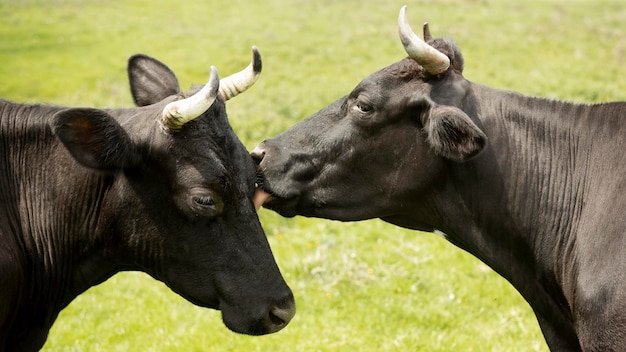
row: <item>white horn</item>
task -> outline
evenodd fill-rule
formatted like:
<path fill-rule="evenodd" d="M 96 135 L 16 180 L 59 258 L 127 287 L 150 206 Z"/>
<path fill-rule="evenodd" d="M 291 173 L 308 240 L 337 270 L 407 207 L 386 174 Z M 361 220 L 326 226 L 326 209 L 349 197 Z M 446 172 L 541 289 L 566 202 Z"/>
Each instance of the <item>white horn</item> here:
<path fill-rule="evenodd" d="M 186 123 L 200 116 L 209 109 L 217 97 L 220 84 L 220 82 L 217 70 L 214 66 L 211 66 L 209 79 L 206 85 L 199 91 L 192 96 L 185 99 L 172 102 L 167 105 L 163 110 L 162 121 L 163 126 L 168 130 L 175 130 L 179 129 Z"/>
<path fill-rule="evenodd" d="M 226 77 L 220 81 L 220 85 L 219 94 L 222 99 L 226 101 L 245 91 L 255 83 L 261 73 L 262 67 L 262 62 L 260 53 L 257 47 L 253 45 L 252 50 L 252 58 L 250 63 L 244 70 Z"/>
<path fill-rule="evenodd" d="M 447 56 L 433 47 L 426 43 L 415 34 L 409 25 L 406 14 L 407 5 L 406 5 L 401 8 L 398 19 L 398 26 L 400 38 L 405 49 L 409 56 L 422 66 L 429 73 L 435 75 L 445 72 L 450 67 L 450 61 Z"/>

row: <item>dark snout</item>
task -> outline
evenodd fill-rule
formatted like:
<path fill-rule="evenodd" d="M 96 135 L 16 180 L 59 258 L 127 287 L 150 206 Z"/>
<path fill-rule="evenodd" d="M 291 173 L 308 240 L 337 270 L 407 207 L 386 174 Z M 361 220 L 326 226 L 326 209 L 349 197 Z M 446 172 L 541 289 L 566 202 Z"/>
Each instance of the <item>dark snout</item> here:
<path fill-rule="evenodd" d="M 307 190 L 313 187 L 315 179 L 319 172 L 318 164 L 311 161 L 315 159 L 303 148 L 297 149 L 283 148 L 286 144 L 278 138 L 265 140 L 252 151 L 251 155 L 257 166 L 257 191 L 255 195 L 255 205 L 257 209 L 261 206 L 273 210 L 286 217 L 309 214 L 308 208 L 315 205 L 308 200 L 303 198 Z"/>
<path fill-rule="evenodd" d="M 239 305 L 235 306 L 226 305 L 221 307 L 224 324 L 230 329 L 235 332 L 251 335 L 261 335 L 273 333 L 282 329 L 289 323 L 296 313 L 296 307 L 294 297 L 290 289 L 285 285 L 282 293 L 276 296 L 265 304 L 260 304 L 256 314 L 250 314 L 250 310 Z"/>
<path fill-rule="evenodd" d="M 268 195 L 263 206 L 287 217 L 299 215 L 321 217 L 319 211 L 327 206 L 328 197 L 334 197 L 339 186 L 333 185 L 338 171 L 343 171 L 346 167 L 336 163 L 337 156 L 343 154 L 346 138 L 352 135 L 349 124 L 342 126 L 338 125 L 346 97 L 343 97 L 305 119 L 278 135 L 262 142 L 250 154 L 255 162 L 261 179 L 259 185 Z"/>
<path fill-rule="evenodd" d="M 297 189 L 293 183 L 291 176 L 292 170 L 284 162 L 276 160 L 281 157 L 281 153 L 273 153 L 271 158 L 266 155 L 271 148 L 267 145 L 267 141 L 265 141 L 256 146 L 251 155 L 257 167 L 257 188 L 254 199 L 254 203 L 257 210 L 262 206 L 266 207 L 279 212 L 282 216 L 292 216 L 296 215 L 285 211 L 280 211 L 286 204 L 296 201 Z"/>
<path fill-rule="evenodd" d="M 251 155 L 253 159 L 257 165 L 262 161 L 265 155 L 265 151 L 264 142 L 255 147 L 255 148 L 251 153 Z"/>
<path fill-rule="evenodd" d="M 244 235 L 233 236 L 229 239 L 238 239 L 218 257 L 226 263 L 213 279 L 215 285 L 224 324 L 230 329 L 235 332 L 251 335 L 262 335 L 276 332 L 284 328 L 294 316 L 296 311 L 294 295 L 282 276 L 279 268 L 275 261 L 263 230 L 254 210 L 251 206 L 249 198 L 245 199 L 246 208 L 233 219 L 239 221 L 232 225 L 236 228 L 231 232 Z M 253 217 L 252 221 L 246 223 L 243 219 Z"/>

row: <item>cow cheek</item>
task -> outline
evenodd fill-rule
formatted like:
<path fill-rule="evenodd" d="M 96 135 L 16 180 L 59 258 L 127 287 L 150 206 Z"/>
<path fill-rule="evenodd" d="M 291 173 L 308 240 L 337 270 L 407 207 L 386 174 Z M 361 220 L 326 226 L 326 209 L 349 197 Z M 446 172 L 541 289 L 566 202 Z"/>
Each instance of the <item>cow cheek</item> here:
<path fill-rule="evenodd" d="M 199 240 L 192 243 L 188 240 L 168 247 L 169 254 L 165 254 L 165 258 L 162 262 L 163 270 L 163 281 L 173 290 L 193 303 L 202 306 L 216 309 L 220 306 L 216 288 L 213 283 L 215 274 L 213 270 L 218 266 L 211 252 L 210 246 L 204 245 Z"/>
<path fill-rule="evenodd" d="M 434 154 L 427 145 L 422 134 L 411 132 L 413 133 L 397 134 L 395 139 L 388 136 L 384 140 L 394 140 L 393 145 L 380 146 L 375 149 L 382 152 L 373 159 L 381 161 L 369 173 L 372 183 L 378 185 L 381 192 L 378 201 L 383 204 L 396 207 L 401 199 L 409 199 L 413 201 L 423 198 L 424 194 L 433 190 L 437 181 L 443 177 L 444 167 L 444 160 Z M 390 151 L 392 151 L 392 157 L 390 157 Z"/>

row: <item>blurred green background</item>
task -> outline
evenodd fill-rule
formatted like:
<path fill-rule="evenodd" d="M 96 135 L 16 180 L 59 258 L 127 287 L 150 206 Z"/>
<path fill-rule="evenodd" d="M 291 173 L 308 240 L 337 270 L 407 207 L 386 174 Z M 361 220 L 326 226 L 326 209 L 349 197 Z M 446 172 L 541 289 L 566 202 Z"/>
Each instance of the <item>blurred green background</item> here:
<path fill-rule="evenodd" d="M 216 65 L 222 77 L 241 69 L 249 62 L 251 45 L 260 47 L 265 69 L 256 86 L 227 104 L 232 125 L 249 150 L 264 139 L 275 135 L 351 90 L 365 76 L 406 56 L 397 36 L 396 22 L 399 8 L 407 3 L 409 17 L 416 32 L 427 19 L 434 36 L 451 36 L 462 49 L 466 61 L 465 76 L 470 80 L 499 88 L 580 102 L 626 100 L 626 4 L 622 1 L 551 1 L 439 0 L 416 1 L 344 0 L 186 1 L 177 3 L 163 0 L 0 0 L 0 97 L 20 102 L 41 102 L 72 106 L 123 107 L 132 105 L 125 70 L 127 57 L 140 52 L 161 59 L 176 72 L 183 88 L 206 81 L 210 65 Z M 222 325 L 219 312 L 195 307 L 143 273 L 122 273 L 84 293 L 60 314 L 43 350 L 50 351 L 537 351 L 547 350 L 532 311 L 512 287 L 478 260 L 431 234 L 405 230 L 375 220 L 356 223 L 343 223 L 298 217 L 288 220 L 264 209 L 259 214 L 280 268 L 297 297 L 298 313 L 287 329 L 273 335 L 254 337 L 233 334 Z"/>

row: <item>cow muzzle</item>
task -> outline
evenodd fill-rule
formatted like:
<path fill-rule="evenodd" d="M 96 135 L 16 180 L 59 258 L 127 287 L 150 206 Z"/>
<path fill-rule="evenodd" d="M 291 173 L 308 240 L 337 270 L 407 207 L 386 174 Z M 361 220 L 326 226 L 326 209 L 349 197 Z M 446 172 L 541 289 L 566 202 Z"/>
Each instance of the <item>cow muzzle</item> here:
<path fill-rule="evenodd" d="M 268 305 L 264 309 L 258 310 L 256 314 L 250 314 L 250 312 L 244 312 L 242 306 L 221 306 L 223 322 L 229 329 L 235 332 L 250 335 L 261 335 L 273 333 L 281 330 L 289 323 L 296 313 L 296 307 L 294 298 L 292 293 L 289 289 L 284 295 L 284 297 Z"/>
<path fill-rule="evenodd" d="M 298 214 L 295 211 L 299 203 L 303 191 L 306 185 L 309 185 L 315 174 L 307 163 L 292 163 L 287 160 L 282 160 L 281 157 L 286 157 L 279 152 L 271 153 L 268 150 L 276 150 L 267 146 L 267 141 L 260 143 L 251 153 L 251 156 L 255 162 L 257 169 L 257 177 L 256 190 L 254 198 L 254 204 L 257 211 L 261 206 L 275 211 L 286 217 L 292 217 Z"/>

